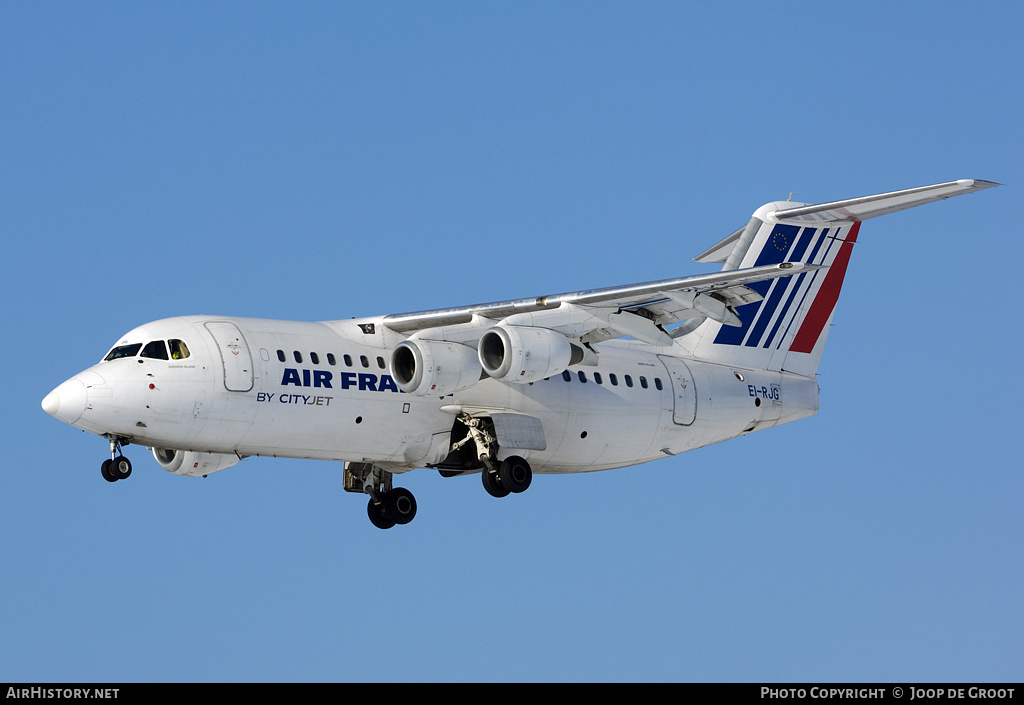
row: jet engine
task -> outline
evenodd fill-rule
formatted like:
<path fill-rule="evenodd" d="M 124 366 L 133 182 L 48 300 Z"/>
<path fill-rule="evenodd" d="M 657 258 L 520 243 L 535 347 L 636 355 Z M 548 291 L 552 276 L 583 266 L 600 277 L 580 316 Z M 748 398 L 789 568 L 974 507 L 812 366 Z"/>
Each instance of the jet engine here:
<path fill-rule="evenodd" d="M 442 341 L 407 340 L 397 346 L 391 356 L 391 369 L 398 388 L 406 393 L 417 395 L 435 395 L 441 397 L 467 388 L 475 384 L 481 379 L 482 373 L 477 354 L 472 348 L 457 343 Z"/>
<path fill-rule="evenodd" d="M 152 448 L 153 454 L 159 465 L 164 469 L 175 474 L 192 477 L 203 476 L 231 467 L 238 463 L 240 459 L 234 454 L 211 453 Z"/>
<path fill-rule="evenodd" d="M 507 382 L 528 383 L 560 373 L 571 365 L 579 363 L 584 357 L 583 350 L 569 341 L 564 335 L 550 329 L 524 326 L 497 326 L 485 332 L 478 342 L 479 360 L 485 372 L 490 376 Z"/>

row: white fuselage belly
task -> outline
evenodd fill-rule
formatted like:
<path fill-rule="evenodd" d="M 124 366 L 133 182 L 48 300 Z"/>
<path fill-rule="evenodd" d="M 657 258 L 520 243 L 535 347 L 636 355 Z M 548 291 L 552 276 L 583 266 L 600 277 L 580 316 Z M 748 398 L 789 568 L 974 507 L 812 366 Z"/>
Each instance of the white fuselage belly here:
<path fill-rule="evenodd" d="M 231 318 L 188 317 L 167 320 L 179 336 L 184 323 L 195 332 L 189 338 L 193 356 L 182 361 L 147 360 L 142 358 L 105 361 L 78 376 L 91 382 L 88 411 L 77 425 L 96 433 L 130 437 L 132 443 L 167 449 L 376 463 L 398 472 L 439 463 L 448 451 L 455 414 L 460 409 L 492 412 L 507 410 L 536 417 L 543 422 L 546 450 L 501 449 L 502 456 L 513 452 L 528 458 L 535 473 L 587 472 L 629 466 L 715 443 L 744 433 L 808 416 L 817 410 L 817 386 L 814 380 L 784 373 L 753 371 L 685 359 L 684 369 L 691 377 L 673 377 L 666 354 L 679 352 L 673 348 L 660 348 L 621 340 L 597 345 L 599 365 L 576 365 L 569 369 L 568 381 L 561 374 L 528 385 L 486 379 L 446 398 L 399 393 L 386 368 L 387 347 L 367 345 L 340 332 L 339 325 Z M 218 344 L 206 326 L 211 321 L 230 322 L 239 328 L 249 351 L 230 351 Z M 225 383 L 235 359 L 251 357 L 251 388 L 231 392 Z M 247 386 L 228 379 L 227 385 Z M 146 327 L 159 328 L 164 320 Z"/>

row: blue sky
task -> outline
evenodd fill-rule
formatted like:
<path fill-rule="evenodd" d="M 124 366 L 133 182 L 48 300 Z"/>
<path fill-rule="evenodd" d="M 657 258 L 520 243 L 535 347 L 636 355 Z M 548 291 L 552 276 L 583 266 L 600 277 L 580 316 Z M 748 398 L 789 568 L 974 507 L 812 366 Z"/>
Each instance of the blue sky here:
<path fill-rule="evenodd" d="M 21 3 L 0 4 L 0 229 L 2 233 L 3 489 L 0 493 L 0 681 L 1020 681 L 1023 582 L 1019 285 L 1024 9 L 1011 2 L 809 3 Z M 123 332 L 152 319 L 196 313 L 317 320 L 409 311 L 570 291 L 711 271 L 690 259 L 738 227 L 764 202 L 780 199 L 820 202 L 962 178 L 993 179 L 1004 186 L 872 221 L 862 228 L 820 370 L 821 411 L 813 418 L 636 468 L 566 477 L 537 476 L 529 492 L 498 501 L 485 494 L 477 478 L 445 479 L 425 469 L 401 478 L 420 502 L 416 522 L 384 533 L 368 524 L 363 498 L 342 492 L 340 464 L 254 458 L 202 481 L 165 474 L 142 448 L 128 448 L 136 469 L 129 481 L 108 485 L 98 474 L 107 443 L 47 417 L 38 404 L 55 385 L 98 360 Z"/>

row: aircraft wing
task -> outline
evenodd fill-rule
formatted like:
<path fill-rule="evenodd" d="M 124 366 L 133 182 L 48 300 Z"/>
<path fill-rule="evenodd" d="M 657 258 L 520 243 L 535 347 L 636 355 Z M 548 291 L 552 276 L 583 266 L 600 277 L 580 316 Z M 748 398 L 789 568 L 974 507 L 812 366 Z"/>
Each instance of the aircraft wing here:
<path fill-rule="evenodd" d="M 758 301 L 762 296 L 746 285 L 818 269 L 818 265 L 802 263 L 783 263 L 613 287 L 468 306 L 385 316 L 382 322 L 388 329 L 411 337 L 472 343 L 486 330 L 500 322 L 507 324 L 548 328 L 585 343 L 626 336 L 657 345 L 671 345 L 673 340 L 664 327 L 695 317 L 708 317 L 730 325 L 741 325 L 733 310 L 737 306 Z"/>

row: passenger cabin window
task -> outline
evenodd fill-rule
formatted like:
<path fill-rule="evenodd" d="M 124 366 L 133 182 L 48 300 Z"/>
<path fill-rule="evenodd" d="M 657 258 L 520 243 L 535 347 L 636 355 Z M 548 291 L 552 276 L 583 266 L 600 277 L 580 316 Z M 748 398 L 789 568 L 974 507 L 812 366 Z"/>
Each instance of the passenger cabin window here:
<path fill-rule="evenodd" d="M 300 352 L 298 351 L 293 351 L 293 355 L 296 363 L 302 363 L 302 356 Z"/>
<path fill-rule="evenodd" d="M 176 339 L 170 339 L 168 343 L 170 350 L 170 355 L 171 359 L 176 360 L 188 358 L 190 356 L 190 352 L 184 341 Z"/>
<path fill-rule="evenodd" d="M 566 370 L 562 372 L 562 377 L 566 382 L 570 382 L 571 380 L 571 373 L 567 370 Z"/>
<path fill-rule="evenodd" d="M 382 369 L 386 369 L 386 366 L 385 361 L 383 357 L 378 356 L 376 359 L 379 368 Z"/>
<path fill-rule="evenodd" d="M 633 381 L 631 376 L 629 375 L 625 375 L 624 378 L 627 387 L 633 388 Z"/>
<path fill-rule="evenodd" d="M 278 351 L 277 349 L 277 354 L 279 361 L 284 362 L 286 362 L 286 356 L 284 352 L 284 351 L 279 349 Z"/>
<path fill-rule="evenodd" d="M 343 357 L 346 366 L 348 367 L 352 367 L 352 359 L 350 355 L 346 353 Z"/>
<path fill-rule="evenodd" d="M 618 379 L 616 375 L 617 374 L 611 373 L 609 375 L 609 379 L 612 386 L 617 386 L 618 384 Z"/>
<path fill-rule="evenodd" d="M 315 352 L 310 352 L 310 359 L 313 364 L 319 364 L 319 357 L 317 353 Z"/>
<path fill-rule="evenodd" d="M 165 360 L 169 359 L 166 345 L 163 340 L 150 341 L 143 349 L 141 353 L 141 357 L 148 358 Z"/>
<path fill-rule="evenodd" d="M 647 380 L 644 376 L 640 376 L 639 378 L 640 382 L 642 388 L 646 389 L 648 388 L 648 384 Z"/>
<path fill-rule="evenodd" d="M 363 356 L 360 356 L 360 360 L 362 367 L 367 368 L 369 367 L 369 363 L 368 359 L 365 355 L 361 355 Z"/>
<path fill-rule="evenodd" d="M 143 346 L 140 342 L 136 344 L 133 344 L 118 346 L 111 350 L 104 359 L 104 361 L 108 361 L 121 358 L 130 357 L 135 357 Z"/>
<path fill-rule="evenodd" d="M 333 366 L 336 365 L 336 359 L 334 354 L 332 353 L 327 353 L 327 358 L 329 365 Z"/>
<path fill-rule="evenodd" d="M 663 384 L 660 378 L 655 378 L 655 386 L 658 391 L 663 390 Z"/>

